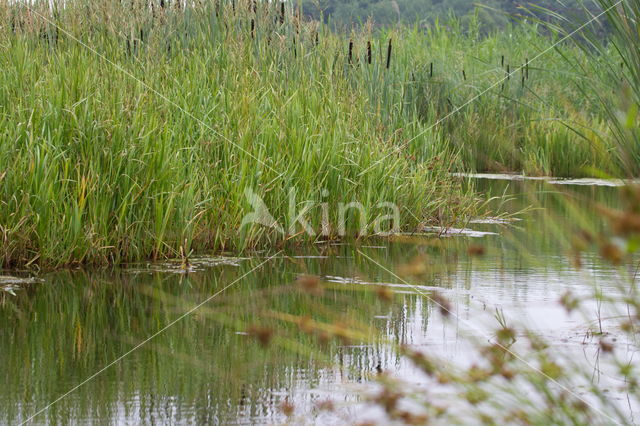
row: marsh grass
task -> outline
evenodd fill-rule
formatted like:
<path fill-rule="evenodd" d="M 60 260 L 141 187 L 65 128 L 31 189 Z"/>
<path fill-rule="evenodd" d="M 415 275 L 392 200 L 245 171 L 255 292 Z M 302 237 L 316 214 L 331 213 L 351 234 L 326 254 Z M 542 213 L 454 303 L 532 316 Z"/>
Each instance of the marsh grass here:
<path fill-rule="evenodd" d="M 386 158 L 395 131 L 370 107 L 362 90 L 354 90 L 336 52 L 343 40 L 330 34 L 317 38 L 324 28 L 294 20 L 285 7 L 259 3 L 255 12 L 223 2 L 216 10 L 187 6 L 177 9 L 174 2 L 161 9 L 142 9 L 133 19 L 126 7 L 111 3 L 72 3 L 55 14 L 62 31 L 54 46 L 39 36 L 41 30 L 54 28 L 39 16 L 52 20 L 53 14 L 42 6 L 2 8 L 4 14 L 18 15 L 19 30 L 2 27 L 2 43 L 1 122 L 3 146 L 0 162 L 2 172 L 1 255 L 4 267 L 32 264 L 54 266 L 72 263 L 117 263 L 144 258 L 176 257 L 181 252 L 228 249 L 241 250 L 267 245 L 275 246 L 292 238 L 258 226 L 238 230 L 242 217 L 250 211 L 243 189 L 251 188 L 263 197 L 274 217 L 288 217 L 289 187 L 297 190 L 297 199 L 332 203 L 357 201 L 363 204 L 366 224 L 375 219 L 373 208 L 380 200 L 396 203 L 402 210 L 404 227 L 410 230 L 437 213 L 445 220 L 453 220 L 471 199 L 445 175 L 451 166 L 442 160 L 430 169 L 413 163 L 400 154 Z M 307 219 L 319 230 L 321 212 L 313 210 Z M 347 233 L 355 235 L 360 221 L 347 220 Z M 256 21 L 252 32 L 247 13 Z"/>
<path fill-rule="evenodd" d="M 505 74 L 497 61 L 521 63 L 550 42 L 529 25 L 481 39 L 474 31 L 465 31 L 455 19 L 424 31 L 416 26 L 374 31 L 367 23 L 347 38 L 317 22 L 305 22 L 292 4 L 272 2 L 160 3 L 129 2 L 87 2 L 79 0 L 51 6 L 45 2 L 0 5 L 0 33 L 2 72 L 0 77 L 1 187 L 0 229 L 2 266 L 120 263 L 143 258 L 177 257 L 181 251 L 243 250 L 311 239 L 303 234 L 284 235 L 256 226 L 238 230 L 247 207 L 243 189 L 252 188 L 262 196 L 275 218 L 287 217 L 289 188 L 296 188 L 298 200 L 363 203 L 366 224 L 375 220 L 374 206 L 382 200 L 400 206 L 403 230 L 415 230 L 423 222 L 455 223 L 467 213 L 475 201 L 447 173 L 461 169 L 517 171 L 538 174 L 580 175 L 597 164 L 612 173 L 618 166 L 609 148 L 568 130 L 559 120 L 571 105 L 570 119 L 579 123 L 587 119 L 600 131 L 598 111 L 574 89 L 567 88 L 561 79 L 571 72 L 555 53 L 531 68 L 531 77 L 524 86 L 512 80 L 435 127 L 437 121 Z M 307 219 L 318 229 L 322 223 L 320 211 L 312 211 Z M 355 237 L 359 221 L 349 216 L 346 229 Z M 569 53 L 583 61 L 585 56 L 576 48 Z"/>

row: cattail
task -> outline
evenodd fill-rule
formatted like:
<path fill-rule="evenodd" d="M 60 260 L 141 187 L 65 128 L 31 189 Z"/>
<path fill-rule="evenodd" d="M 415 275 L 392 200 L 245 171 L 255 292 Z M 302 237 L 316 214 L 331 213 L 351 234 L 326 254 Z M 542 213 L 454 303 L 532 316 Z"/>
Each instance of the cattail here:
<path fill-rule="evenodd" d="M 501 57 L 501 67 L 504 67 L 504 60 L 505 58 L 503 54 Z"/>
<path fill-rule="evenodd" d="M 371 41 L 368 41 L 367 44 L 367 63 L 370 65 L 372 62 L 372 50 Z"/>
<path fill-rule="evenodd" d="M 294 36 L 292 40 L 293 42 L 293 46 L 294 58 L 297 58 L 297 54 L 296 39 Z"/>
<path fill-rule="evenodd" d="M 432 61 L 430 64 L 430 77 L 433 77 L 433 74 L 434 66 Z"/>
<path fill-rule="evenodd" d="M 316 29 L 315 36 L 315 46 L 317 47 L 319 44 L 319 34 L 317 30 Z"/>
<path fill-rule="evenodd" d="M 129 38 L 127 38 L 126 41 L 126 45 L 127 55 L 130 56 L 131 54 L 131 46 Z"/>
<path fill-rule="evenodd" d="M 281 25 L 284 24 L 285 16 L 285 4 L 286 3 L 282 2 L 280 4 L 280 23 Z"/>
<path fill-rule="evenodd" d="M 353 46 L 353 41 L 351 40 L 349 41 L 348 54 L 348 64 L 351 65 L 352 65 Z"/>
<path fill-rule="evenodd" d="M 387 53 L 386 68 L 389 69 L 391 60 L 392 46 L 392 39 L 390 38 L 389 40 Z"/>
<path fill-rule="evenodd" d="M 525 77 L 528 81 L 529 77 L 529 61 L 527 57 L 525 65 Z"/>
<path fill-rule="evenodd" d="M 510 66 L 508 63 L 507 65 L 506 71 L 507 75 L 507 80 L 511 79 L 510 78 Z"/>
<path fill-rule="evenodd" d="M 251 28 L 251 38 L 254 39 L 255 37 L 255 23 L 254 19 L 251 19 L 251 24 L 250 22 Z"/>
<path fill-rule="evenodd" d="M 522 78 L 524 78 L 525 69 L 523 64 L 521 64 L 519 68 L 521 75 Z"/>
<path fill-rule="evenodd" d="M 160 0 L 160 6 L 163 10 L 165 7 L 165 2 L 164 0 Z"/>
<path fill-rule="evenodd" d="M 143 42 L 144 42 L 144 31 L 141 27 L 140 32 L 140 41 Z"/>
<path fill-rule="evenodd" d="M 465 82 L 467 80 L 465 71 L 463 68 L 462 72 L 463 78 Z"/>

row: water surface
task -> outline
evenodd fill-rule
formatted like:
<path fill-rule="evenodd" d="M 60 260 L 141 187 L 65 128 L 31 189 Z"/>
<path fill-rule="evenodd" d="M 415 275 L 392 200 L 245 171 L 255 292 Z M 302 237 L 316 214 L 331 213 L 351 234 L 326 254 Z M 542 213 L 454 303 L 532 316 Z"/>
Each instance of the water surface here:
<path fill-rule="evenodd" d="M 599 260 L 596 253 L 586 252 L 578 269 L 566 253 L 571 233 L 586 225 L 596 230 L 603 225 L 591 209 L 589 200 L 615 206 L 618 189 L 605 186 L 577 186 L 570 189 L 574 207 L 567 207 L 549 184 L 487 180 L 478 183 L 484 195 L 514 195 L 494 202 L 496 210 L 516 212 L 533 202 L 538 208 L 514 215 L 473 220 L 461 232 L 437 229 L 418 235 L 403 235 L 389 240 L 373 239 L 345 244 L 321 244 L 280 254 L 252 272 L 273 253 L 243 258 L 220 256 L 195 258 L 187 272 L 178 263 L 140 264 L 121 269 L 63 271 L 37 276 L 13 271 L 1 274 L 32 280 L 26 283 L 4 277 L 0 306 L 0 422 L 13 424 L 25 421 L 203 301 L 229 286 L 212 300 L 83 384 L 33 419 L 33 423 L 147 423 L 277 423 L 287 421 L 280 407 L 287 400 L 299 420 L 344 423 L 377 418 L 379 413 L 362 398 L 376 387 L 370 380 L 383 370 L 420 386 L 422 375 L 393 349 L 395 343 L 408 344 L 465 366 L 476 361 L 470 340 L 491 338 L 496 310 L 502 311 L 513 325 L 523 324 L 537 331 L 556 347 L 596 366 L 598 340 L 590 339 L 582 317 L 568 314 L 557 302 L 568 289 L 577 294 L 590 294 L 595 284 L 605 292 L 617 292 L 620 271 Z M 303 325 L 312 320 L 330 327 L 359 329 L 365 338 L 334 339 Z M 451 300 L 455 318 L 446 322 L 426 296 L 435 289 Z M 322 277 L 324 292 L 302 291 L 294 282 L 301 273 Z M 415 263 L 418 258 L 429 266 L 422 276 L 401 279 L 394 273 Z M 330 399 L 339 410 L 330 414 L 317 410 L 317 404 Z M 487 253 L 480 257 L 469 254 L 469 247 L 482 246 Z M 379 288 L 386 288 L 394 295 L 391 304 L 382 297 Z M 629 342 L 622 350 L 633 354 L 637 347 Z"/>

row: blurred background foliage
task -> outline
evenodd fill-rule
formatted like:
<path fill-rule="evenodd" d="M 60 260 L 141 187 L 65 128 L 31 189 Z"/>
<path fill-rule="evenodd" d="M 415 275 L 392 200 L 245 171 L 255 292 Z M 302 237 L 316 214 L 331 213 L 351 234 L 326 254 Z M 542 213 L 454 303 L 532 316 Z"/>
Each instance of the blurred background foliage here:
<path fill-rule="evenodd" d="M 532 2 L 509 0 L 486 0 L 479 2 L 464 0 L 299 0 L 305 14 L 309 17 L 331 23 L 337 28 L 347 29 L 351 24 L 359 24 L 370 19 L 377 25 L 386 26 L 399 22 L 424 26 L 430 26 L 440 19 L 455 16 L 461 19 L 463 24 L 472 20 L 473 16 L 477 15 L 484 31 L 501 28 L 517 20 L 528 19 L 548 19 L 550 15 L 545 11 L 553 11 L 582 22 L 589 20 L 589 12 L 594 13 L 601 9 L 595 3 L 578 0 L 547 0 Z"/>

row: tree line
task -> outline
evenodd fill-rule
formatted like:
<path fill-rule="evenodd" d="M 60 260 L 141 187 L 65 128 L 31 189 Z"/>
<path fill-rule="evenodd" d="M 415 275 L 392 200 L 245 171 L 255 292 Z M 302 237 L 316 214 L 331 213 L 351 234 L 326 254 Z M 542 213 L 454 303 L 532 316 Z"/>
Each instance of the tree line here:
<path fill-rule="evenodd" d="M 470 20 L 475 16 L 484 30 L 499 28 L 511 22 L 521 19 L 551 19 L 553 13 L 557 13 L 575 22 L 585 22 L 589 17 L 589 12 L 598 11 L 597 5 L 585 4 L 580 0 L 548 0 L 536 1 L 534 5 L 530 2 L 511 0 L 485 0 L 478 2 L 467 0 L 301 0 L 303 11 L 306 16 L 332 24 L 338 28 L 347 28 L 352 25 L 365 22 L 370 19 L 377 26 L 387 26 L 400 22 L 425 25 L 433 24 L 438 19 L 442 20 L 452 16 L 459 18 L 463 23 Z"/>

